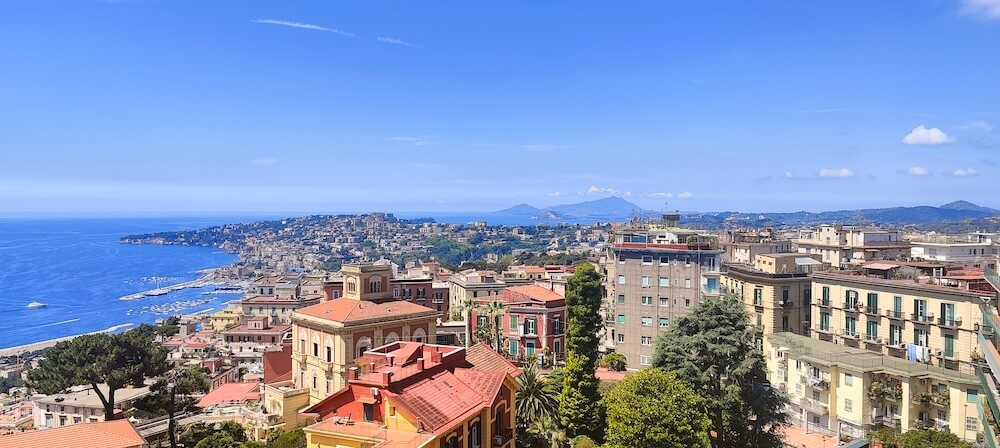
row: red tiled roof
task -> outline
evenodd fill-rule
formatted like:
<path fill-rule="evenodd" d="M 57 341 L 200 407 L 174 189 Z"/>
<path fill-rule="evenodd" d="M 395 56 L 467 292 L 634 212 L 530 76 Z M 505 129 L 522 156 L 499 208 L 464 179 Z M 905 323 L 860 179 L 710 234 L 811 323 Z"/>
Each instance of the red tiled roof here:
<path fill-rule="evenodd" d="M 204 408 L 214 404 L 237 403 L 251 401 L 255 401 L 260 399 L 260 389 L 258 383 L 226 383 L 213 390 L 199 400 L 196 406 Z"/>
<path fill-rule="evenodd" d="M 397 391 L 396 404 L 407 409 L 425 430 L 436 431 L 473 408 L 484 404 L 483 391 L 473 389 L 462 381 L 453 373 L 446 371 L 442 372 Z"/>
<path fill-rule="evenodd" d="M 341 298 L 306 307 L 298 310 L 299 314 L 346 323 L 380 319 L 389 319 L 425 315 L 437 315 L 435 310 L 408 301 L 391 301 L 377 304 L 373 302 Z"/>
<path fill-rule="evenodd" d="M 478 369 L 498 371 L 502 371 L 513 376 L 519 375 L 520 369 L 508 360 L 499 354 L 483 341 L 466 349 L 465 358 L 467 363 L 473 367 Z"/>
<path fill-rule="evenodd" d="M 290 377 L 292 370 L 292 359 L 291 361 L 292 349 L 291 344 L 284 344 L 281 351 L 274 351 L 264 352 L 262 361 L 263 365 L 264 383 L 269 384 L 277 382 L 286 376 Z"/>
<path fill-rule="evenodd" d="M 562 300 L 566 299 L 563 295 L 548 288 L 536 285 L 524 285 L 507 288 L 503 293 L 504 298 L 517 301 L 523 300 L 529 298 L 545 302 Z"/>
<path fill-rule="evenodd" d="M 0 437 L 0 448 L 40 448 L 63 447 L 112 448 L 139 448 L 147 443 L 128 420 L 114 420 L 106 422 L 83 423 L 51 429 L 30 431 Z"/>

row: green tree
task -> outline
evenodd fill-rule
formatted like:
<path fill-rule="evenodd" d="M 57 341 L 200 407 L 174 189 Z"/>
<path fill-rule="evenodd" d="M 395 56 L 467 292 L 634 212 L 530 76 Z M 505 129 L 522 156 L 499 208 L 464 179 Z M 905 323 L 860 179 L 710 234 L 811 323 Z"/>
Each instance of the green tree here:
<path fill-rule="evenodd" d="M 612 371 L 616 371 L 620 372 L 625 370 L 627 361 L 626 357 L 622 354 L 618 353 L 609 353 L 602 358 L 601 363 L 602 365 Z"/>
<path fill-rule="evenodd" d="M 99 333 L 80 336 L 57 344 L 45 352 L 45 358 L 40 361 L 37 368 L 29 371 L 29 386 L 41 393 L 52 394 L 61 392 L 72 386 L 81 385 L 90 385 L 104 407 L 106 420 L 114 420 L 115 392 L 129 385 L 141 385 L 145 378 L 162 374 L 168 367 L 165 348 L 153 342 L 153 331 L 146 325 L 127 332 L 114 335 Z M 108 388 L 107 395 L 97 387 L 104 383 Z"/>
<path fill-rule="evenodd" d="M 600 311 L 602 292 L 600 277 L 592 264 L 582 263 L 577 266 L 575 273 L 567 280 L 566 301 L 568 320 L 566 331 L 566 344 L 567 352 L 563 383 L 560 398 L 559 414 L 562 425 L 569 436 L 586 435 L 596 440 L 602 440 L 603 412 L 598 391 L 598 380 L 595 375 L 599 342 L 597 334 L 602 325 Z"/>
<path fill-rule="evenodd" d="M 716 448 L 756 447 L 773 448 L 783 447 L 781 427 L 787 423 L 787 416 L 782 412 L 787 400 L 766 381 L 766 367 L 762 352 L 755 346 L 755 330 L 741 301 L 731 295 L 717 299 L 704 299 L 685 316 L 678 319 L 672 328 L 657 338 L 652 365 L 674 373 L 703 397 L 708 415 L 712 423 L 711 445 Z"/>
<path fill-rule="evenodd" d="M 227 421 L 209 424 L 202 422 L 194 423 L 186 426 L 179 436 L 179 443 L 186 447 L 199 447 L 200 443 L 212 436 L 218 435 L 213 441 L 209 443 L 208 447 L 215 448 L 234 446 L 238 448 L 241 445 L 226 445 L 232 442 L 242 444 L 247 441 L 246 433 L 243 427 L 238 423 L 234 421 Z"/>
<path fill-rule="evenodd" d="M 212 433 L 193 446 L 196 448 L 244 448 L 244 443 L 236 440 L 229 434 L 224 432 L 219 432 L 217 433 Z"/>
<path fill-rule="evenodd" d="M 556 417 L 558 410 L 558 390 L 539 376 L 535 363 L 530 363 L 523 368 L 517 379 L 520 386 L 516 394 L 516 416 L 518 428 L 522 430 L 527 427 L 529 422 L 545 417 Z"/>
<path fill-rule="evenodd" d="M 581 435 L 572 439 L 571 444 L 571 448 L 598 448 L 598 445 L 593 440 L 586 436 Z"/>
<path fill-rule="evenodd" d="M 564 430 L 559 426 L 559 422 L 553 416 L 545 416 L 531 422 L 526 431 L 534 440 L 528 443 L 534 448 L 563 448 L 568 444 L 569 440 Z"/>
<path fill-rule="evenodd" d="M 168 439 L 171 448 L 177 447 L 176 413 L 186 410 L 193 406 L 197 401 L 193 394 L 208 392 L 210 386 L 208 378 L 205 372 L 201 367 L 176 369 L 169 372 L 152 385 L 150 389 L 151 393 L 136 402 L 136 408 L 157 415 L 168 415 Z"/>
<path fill-rule="evenodd" d="M 967 448 L 970 446 L 961 440 L 958 436 L 951 432 L 944 431 L 922 430 L 914 430 L 902 434 L 900 441 L 903 448 Z"/>
<path fill-rule="evenodd" d="M 304 432 L 301 428 L 286 432 L 283 432 L 272 440 L 269 440 L 266 446 L 268 448 L 306 448 L 306 437 Z"/>
<path fill-rule="evenodd" d="M 490 341 L 495 351 L 502 353 L 502 331 L 501 318 L 506 312 L 506 305 L 501 301 L 491 301 L 480 311 L 488 315 L 493 329 Z"/>
<path fill-rule="evenodd" d="M 659 447 L 665 448 L 674 447 L 709 447 L 708 430 L 710 422 L 704 411 L 701 400 L 697 393 L 673 374 L 659 369 L 646 369 L 626 377 L 604 398 L 607 416 L 607 425 L 605 443 L 605 448 Z"/>

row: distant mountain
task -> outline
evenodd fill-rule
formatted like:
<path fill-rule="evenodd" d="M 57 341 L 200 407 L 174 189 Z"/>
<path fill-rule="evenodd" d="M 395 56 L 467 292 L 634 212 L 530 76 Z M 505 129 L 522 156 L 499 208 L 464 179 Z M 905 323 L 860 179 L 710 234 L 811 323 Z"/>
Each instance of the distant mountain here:
<path fill-rule="evenodd" d="M 946 204 L 942 205 L 938 208 L 943 209 L 951 210 L 970 211 L 994 214 L 1000 214 L 1000 210 L 982 206 L 963 200 L 959 200 Z"/>
<path fill-rule="evenodd" d="M 525 216 L 543 220 L 561 219 L 574 220 L 593 220 L 624 221 L 633 216 L 652 216 L 657 214 L 619 197 L 609 197 L 601 199 L 572 204 L 559 205 L 541 209 L 525 204 L 519 204 L 507 209 L 496 212 L 494 214 Z"/>

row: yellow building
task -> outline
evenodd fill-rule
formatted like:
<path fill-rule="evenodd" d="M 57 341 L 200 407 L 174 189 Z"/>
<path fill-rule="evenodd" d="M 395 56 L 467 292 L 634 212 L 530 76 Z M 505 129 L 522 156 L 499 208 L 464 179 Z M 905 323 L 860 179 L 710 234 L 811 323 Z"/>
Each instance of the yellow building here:
<path fill-rule="evenodd" d="M 810 309 L 812 286 L 810 275 L 823 266 L 818 255 L 809 255 L 793 253 L 756 254 L 750 264 L 736 263 L 729 263 L 721 279 L 724 289 L 741 298 L 751 318 L 751 322 L 756 324 L 761 333 L 792 332 L 799 334 L 808 334 L 810 326 Z"/>
<path fill-rule="evenodd" d="M 1000 350 L 1000 316 L 996 307 L 998 296 L 994 295 L 992 301 L 980 303 L 981 324 L 977 325 L 977 333 L 978 349 L 974 356 L 977 368 L 976 372 L 983 390 L 983 395 L 977 407 L 980 421 L 982 425 L 983 445 L 988 448 L 997 448 L 1000 444 L 1000 404 Z M 994 289 L 1000 290 L 1000 276 L 995 270 L 987 268 L 985 272 L 986 279 Z"/>
<path fill-rule="evenodd" d="M 397 342 L 369 351 L 361 361 L 362 368 L 353 368 L 348 386 L 303 411 L 319 421 L 305 428 L 307 446 L 319 448 L 420 447 L 438 448 L 479 447 L 513 448 L 515 422 L 515 397 L 518 386 L 514 376 L 520 371 L 485 344 L 464 348 L 416 343 Z"/>
<path fill-rule="evenodd" d="M 213 331 L 220 333 L 229 328 L 239 325 L 242 315 L 239 307 L 229 307 L 210 315 L 209 317 Z"/>
<path fill-rule="evenodd" d="M 790 401 L 789 413 L 794 423 L 822 432 L 827 432 L 860 439 L 868 431 L 888 426 L 904 432 L 915 429 L 931 429 L 953 432 L 965 441 L 975 441 L 982 425 L 977 409 L 981 392 L 979 381 L 975 376 L 929 365 L 891 357 L 863 349 L 849 347 L 790 333 L 779 333 L 765 336 L 764 348 L 771 384 L 786 393 Z"/>

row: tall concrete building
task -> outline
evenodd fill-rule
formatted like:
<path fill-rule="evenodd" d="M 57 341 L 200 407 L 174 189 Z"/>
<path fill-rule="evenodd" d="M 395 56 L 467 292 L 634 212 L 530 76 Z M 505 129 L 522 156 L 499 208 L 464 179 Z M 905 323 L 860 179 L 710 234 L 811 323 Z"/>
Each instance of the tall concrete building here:
<path fill-rule="evenodd" d="M 751 318 L 751 323 L 756 324 L 760 334 L 767 334 L 781 332 L 790 332 L 808 336 L 811 323 L 812 282 L 810 275 L 825 266 L 819 260 L 820 256 L 792 253 L 780 254 L 756 254 L 751 264 L 737 263 L 726 263 L 726 271 L 722 278 L 722 284 L 726 290 L 741 298 Z"/>
<path fill-rule="evenodd" d="M 700 299 L 720 295 L 721 255 L 716 236 L 678 227 L 679 215 L 665 215 L 661 222 L 642 224 L 634 223 L 615 230 L 613 240 L 603 262 L 606 279 L 606 296 L 603 306 L 605 318 L 604 350 L 625 354 L 629 370 L 637 370 L 651 364 L 655 339 L 658 334 L 667 330 L 673 320 L 687 313 Z"/>
<path fill-rule="evenodd" d="M 1000 447 L 1000 413 L 1000 350 L 1000 335 L 1000 317 L 996 306 L 998 297 L 994 295 L 991 300 L 979 303 L 981 322 L 976 328 L 977 352 L 974 361 L 983 396 L 981 400 L 977 400 L 976 407 L 983 437 L 983 446 L 990 448 Z M 995 270 L 987 269 L 986 278 L 995 289 L 1000 290 L 1000 277 Z"/>
<path fill-rule="evenodd" d="M 795 245 L 799 253 L 821 255 L 821 260 L 835 268 L 845 268 L 875 260 L 896 260 L 910 257 L 910 244 L 900 238 L 899 231 L 863 227 L 839 225 L 823 225 L 818 228 L 801 230 Z"/>

